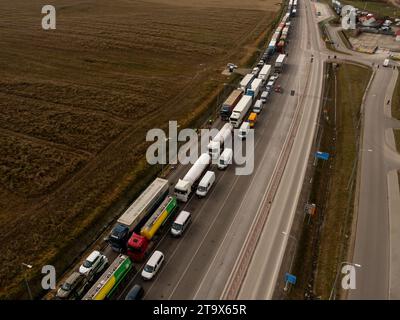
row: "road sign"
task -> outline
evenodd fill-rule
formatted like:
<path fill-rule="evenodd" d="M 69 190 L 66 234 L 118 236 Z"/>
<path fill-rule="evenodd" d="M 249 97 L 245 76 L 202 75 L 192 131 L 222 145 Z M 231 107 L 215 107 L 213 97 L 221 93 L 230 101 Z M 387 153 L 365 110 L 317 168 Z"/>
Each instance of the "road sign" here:
<path fill-rule="evenodd" d="M 330 155 L 329 153 L 321 152 L 322 151 L 318 151 L 315 153 L 315 157 L 320 159 L 327 160 L 329 159 Z"/>
<path fill-rule="evenodd" d="M 297 279 L 296 276 L 293 275 L 289 273 L 286 273 L 285 276 L 285 281 L 288 283 L 295 285 Z"/>
<path fill-rule="evenodd" d="M 315 214 L 316 210 L 316 205 L 313 203 L 307 203 L 305 206 L 305 213 L 306 213 L 312 216 Z"/>

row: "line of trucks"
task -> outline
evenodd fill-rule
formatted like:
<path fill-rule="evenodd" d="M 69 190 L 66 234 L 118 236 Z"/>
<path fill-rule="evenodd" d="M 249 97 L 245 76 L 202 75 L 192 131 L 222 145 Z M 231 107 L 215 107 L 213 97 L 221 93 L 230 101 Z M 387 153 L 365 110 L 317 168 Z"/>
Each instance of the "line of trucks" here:
<path fill-rule="evenodd" d="M 208 152 L 201 155 L 182 178 L 175 184 L 173 195 L 169 195 L 169 183 L 167 179 L 156 178 L 127 209 L 118 219 L 107 239 L 106 239 L 112 250 L 118 252 L 118 257 L 109 264 L 107 257 L 98 251 L 94 251 L 83 264 L 86 273 L 74 272 L 61 287 L 56 295 L 60 298 L 81 298 L 85 300 L 101 300 L 111 298 L 133 267 L 133 262 L 142 262 L 151 253 L 160 230 L 175 216 L 175 219 L 171 226 L 171 235 L 176 236 L 181 235 L 191 220 L 191 213 L 182 210 L 177 216 L 178 202 L 187 202 L 195 191 L 199 197 L 205 197 L 216 179 L 213 171 L 207 171 L 211 165 L 213 159 L 218 159 L 218 169 L 224 169 L 232 162 L 233 150 L 225 146 L 228 138 L 230 139 L 234 128 L 239 128 L 239 136 L 241 135 L 243 126 L 254 127 L 257 115 L 261 112 L 263 104 L 265 104 L 275 82 L 283 68 L 286 54 L 282 53 L 276 58 L 274 66 L 263 61 L 258 64 L 259 68 L 251 73 L 244 76 L 237 89 L 233 90 L 221 106 L 220 113 L 221 119 L 226 122 L 208 144 Z M 164 255 L 156 250 L 148 260 L 142 272 L 142 278 L 151 279 L 164 259 Z M 283 18 L 280 25 L 288 23 L 290 14 L 286 13 Z M 291 0 L 291 8 L 297 4 L 297 0 Z M 252 105 L 251 115 L 245 120 Z M 96 280 L 95 275 L 105 271 Z M 90 284 L 89 290 L 84 294 Z M 89 267 L 90 273 L 86 272 Z"/>

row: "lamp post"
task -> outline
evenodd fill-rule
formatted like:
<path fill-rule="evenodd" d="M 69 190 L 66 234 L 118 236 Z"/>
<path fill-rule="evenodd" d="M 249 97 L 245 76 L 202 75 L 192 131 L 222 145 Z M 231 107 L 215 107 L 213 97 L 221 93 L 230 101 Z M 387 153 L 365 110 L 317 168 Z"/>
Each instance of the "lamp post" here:
<path fill-rule="evenodd" d="M 344 261 L 339 264 L 339 267 L 337 271 L 334 283 L 331 290 L 329 300 L 335 300 L 336 290 L 337 281 L 339 276 L 339 271 L 340 273 L 341 268 L 344 264 L 356 266 L 354 267 L 361 267 L 361 265 L 356 263 L 346 262 L 348 261 Z"/>
<path fill-rule="evenodd" d="M 30 300 L 34 300 L 33 299 L 30 287 L 28 281 L 26 277 L 25 271 L 25 267 L 27 269 L 32 269 L 33 266 L 29 264 L 23 263 L 21 264 L 24 280 L 28 293 Z"/>

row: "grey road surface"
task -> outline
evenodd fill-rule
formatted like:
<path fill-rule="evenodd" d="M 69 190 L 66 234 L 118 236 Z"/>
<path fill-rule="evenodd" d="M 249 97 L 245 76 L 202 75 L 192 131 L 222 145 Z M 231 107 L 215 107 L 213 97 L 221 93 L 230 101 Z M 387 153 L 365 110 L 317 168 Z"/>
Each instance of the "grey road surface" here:
<path fill-rule="evenodd" d="M 301 109 L 299 126 L 288 161 L 270 210 L 266 224 L 263 230 L 238 296 L 239 299 L 272 299 L 282 260 L 284 255 L 297 205 L 298 199 L 303 182 L 308 159 L 311 148 L 319 112 L 320 98 L 322 90 L 323 74 L 323 61 L 325 57 L 320 55 L 322 46 L 316 26 L 313 22 L 310 11 L 306 9 L 305 2 L 301 1 L 299 10 L 301 23 L 299 23 L 300 37 L 305 40 L 298 49 L 302 52 L 300 62 L 305 70 L 303 97 L 300 107 Z M 310 54 L 314 55 L 313 63 L 310 63 Z"/>
<path fill-rule="evenodd" d="M 138 272 L 129 282 L 120 294 L 122 298 L 133 284 L 140 283 L 145 289 L 145 299 L 218 299 L 221 294 L 262 200 L 264 196 L 293 119 L 293 114 L 304 89 L 305 61 L 309 59 L 309 53 L 299 48 L 307 46 L 302 40 L 300 24 L 302 20 L 299 16 L 294 22 L 293 32 L 290 37 L 289 55 L 285 69 L 277 81 L 283 88 L 283 94 L 273 93 L 261 114 L 255 128 L 255 155 L 254 172 L 248 176 L 237 176 L 233 165 L 226 170 L 221 172 L 214 168 L 217 174 L 217 180 L 211 191 L 205 199 L 198 199 L 194 197 L 186 204 L 180 207 L 193 213 L 193 222 L 185 235 L 179 239 L 173 239 L 167 233 L 163 234 L 156 247 L 166 255 L 166 261 L 159 273 L 152 282 L 144 282 L 140 277 L 140 265 L 137 266 Z M 185 174 L 181 171 L 171 177 L 171 182 Z M 295 90 L 295 95 L 290 95 L 291 89 Z"/>

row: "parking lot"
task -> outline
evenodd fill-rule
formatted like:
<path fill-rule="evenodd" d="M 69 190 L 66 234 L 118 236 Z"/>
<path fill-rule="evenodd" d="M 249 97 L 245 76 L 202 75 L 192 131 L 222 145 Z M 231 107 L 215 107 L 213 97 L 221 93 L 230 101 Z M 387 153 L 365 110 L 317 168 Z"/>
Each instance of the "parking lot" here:
<path fill-rule="evenodd" d="M 391 51 L 400 52 L 400 42 L 396 41 L 395 37 L 381 34 L 367 33 L 362 33 L 356 37 L 349 37 L 349 40 L 355 50 L 362 52 L 367 52 L 372 53 L 377 50 L 386 51 Z"/>

